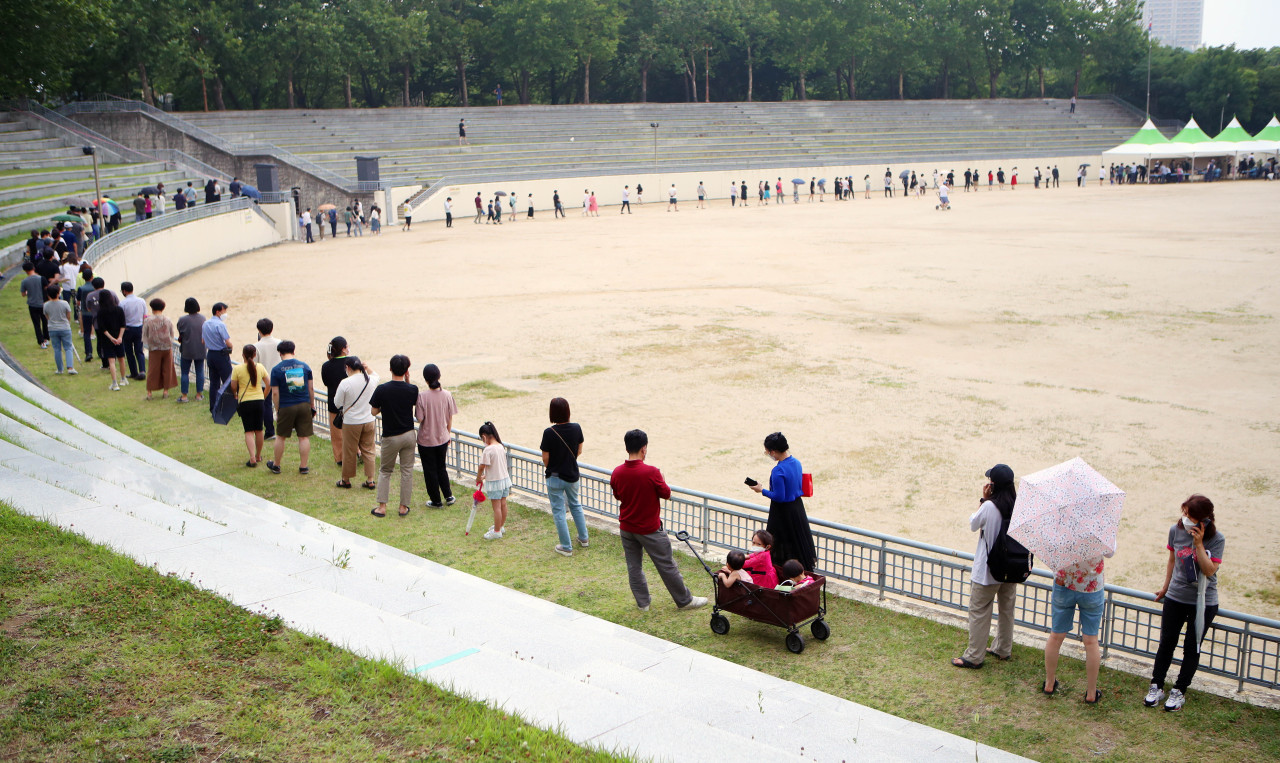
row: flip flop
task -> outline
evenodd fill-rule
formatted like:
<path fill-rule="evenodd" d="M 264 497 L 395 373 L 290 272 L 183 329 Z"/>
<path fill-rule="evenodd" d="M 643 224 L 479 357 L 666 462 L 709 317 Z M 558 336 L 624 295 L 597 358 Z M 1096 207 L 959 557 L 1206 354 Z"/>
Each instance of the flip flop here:
<path fill-rule="evenodd" d="M 983 664 L 975 664 L 958 657 L 952 659 L 951 663 L 955 668 L 974 669 L 980 669 Z"/>
<path fill-rule="evenodd" d="M 351 483 L 347 481 L 340 480 L 334 485 L 339 488 L 349 489 L 352 487 Z"/>
<path fill-rule="evenodd" d="M 1011 654 L 1008 656 L 1002 656 L 998 654 L 992 649 L 988 648 L 985 652 L 989 655 L 1000 661 L 1006 661 L 1011 659 Z"/>
<path fill-rule="evenodd" d="M 1058 692 L 1061 687 L 1061 685 L 1059 681 L 1055 679 L 1054 685 L 1052 691 L 1045 691 L 1043 687 L 1043 682 L 1041 682 L 1040 687 L 1043 694 L 1047 696 L 1054 696 Z"/>
<path fill-rule="evenodd" d="M 376 490 L 377 486 L 376 482 L 370 481 L 365 481 L 362 485 L 363 488 L 371 490 Z"/>
<path fill-rule="evenodd" d="M 255 468 L 257 465 L 257 463 L 253 461 L 246 461 L 245 466 L 248 468 Z"/>
<path fill-rule="evenodd" d="M 378 518 L 384 518 L 387 516 L 386 513 L 378 513 L 376 506 L 375 508 L 370 511 L 371 515 Z"/>
<path fill-rule="evenodd" d="M 1099 688 L 1095 688 L 1095 697 L 1092 701 L 1087 698 L 1087 692 L 1083 698 L 1085 703 L 1091 705 L 1096 705 L 1102 700 L 1104 695 L 1102 690 Z"/>
<path fill-rule="evenodd" d="M 399 512 L 399 516 L 401 517 L 405 517 L 406 516 L 410 513 L 411 509 L 409 507 L 405 507 L 405 509 L 403 512 Z"/>

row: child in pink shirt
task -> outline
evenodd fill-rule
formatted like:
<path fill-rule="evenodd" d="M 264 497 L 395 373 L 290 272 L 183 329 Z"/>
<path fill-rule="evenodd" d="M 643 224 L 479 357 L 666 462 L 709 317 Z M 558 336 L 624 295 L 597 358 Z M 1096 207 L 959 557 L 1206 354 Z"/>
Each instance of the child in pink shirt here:
<path fill-rule="evenodd" d="M 750 555 L 746 559 L 743 567 L 751 576 L 753 582 L 764 588 L 775 588 L 778 583 L 777 571 L 773 564 L 770 552 L 773 540 L 772 534 L 765 530 L 759 530 L 752 537 L 752 546 Z"/>

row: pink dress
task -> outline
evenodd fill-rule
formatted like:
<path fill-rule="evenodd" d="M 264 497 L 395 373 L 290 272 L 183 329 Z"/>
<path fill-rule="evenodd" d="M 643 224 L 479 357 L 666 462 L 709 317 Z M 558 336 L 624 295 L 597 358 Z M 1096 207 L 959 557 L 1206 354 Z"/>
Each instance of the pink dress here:
<path fill-rule="evenodd" d="M 768 550 L 762 550 L 748 556 L 742 568 L 752 576 L 753 583 L 764 588 L 775 588 L 778 583 L 777 573 Z"/>
<path fill-rule="evenodd" d="M 598 209 L 597 200 L 594 194 L 591 194 L 589 200 L 589 211 L 595 213 Z"/>

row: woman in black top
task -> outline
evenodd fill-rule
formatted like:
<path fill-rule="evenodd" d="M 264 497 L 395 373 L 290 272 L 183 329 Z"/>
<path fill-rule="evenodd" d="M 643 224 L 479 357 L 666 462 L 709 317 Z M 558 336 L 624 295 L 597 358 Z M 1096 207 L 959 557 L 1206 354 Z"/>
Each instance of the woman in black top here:
<path fill-rule="evenodd" d="M 328 359 L 321 366 L 321 379 L 327 391 L 327 405 L 331 446 L 335 463 L 342 466 L 343 441 L 342 429 L 334 423 L 338 412 L 335 402 L 335 395 L 339 384 L 347 378 L 345 360 L 349 353 L 347 340 L 341 336 L 335 336 L 328 345 L 326 353 Z"/>
<path fill-rule="evenodd" d="M 546 479 L 548 495 L 559 539 L 554 551 L 565 556 L 571 556 L 573 552 L 566 517 L 566 506 L 573 517 L 580 547 L 588 546 L 588 531 L 579 499 L 579 485 L 580 475 L 577 460 L 581 456 L 584 439 L 580 425 L 570 422 L 570 406 L 564 398 L 557 397 L 550 401 L 549 417 L 552 425 L 544 430 L 541 443 L 542 459 L 546 469 Z"/>
<path fill-rule="evenodd" d="M 128 382 L 124 372 L 124 361 L 123 334 L 125 326 L 125 316 L 123 310 L 118 304 L 113 292 L 103 288 L 99 298 L 99 306 L 95 326 L 107 341 L 100 343 L 99 356 L 107 360 L 112 375 L 111 391 L 118 391 L 122 383 L 127 386 Z"/>

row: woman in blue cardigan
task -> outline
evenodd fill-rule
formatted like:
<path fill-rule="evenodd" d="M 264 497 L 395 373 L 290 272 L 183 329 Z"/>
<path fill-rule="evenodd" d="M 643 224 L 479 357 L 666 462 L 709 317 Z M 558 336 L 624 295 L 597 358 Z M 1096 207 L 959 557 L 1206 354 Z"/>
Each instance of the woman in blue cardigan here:
<path fill-rule="evenodd" d="M 768 490 L 757 483 L 750 488 L 771 500 L 767 528 L 774 538 L 771 554 L 775 566 L 779 567 L 789 559 L 798 560 L 807 571 L 814 571 L 816 564 L 816 553 L 810 528 L 802 498 L 802 467 L 799 461 L 789 454 L 789 445 L 782 432 L 775 432 L 765 437 L 764 446 L 767 455 L 776 462 L 771 472 Z"/>

